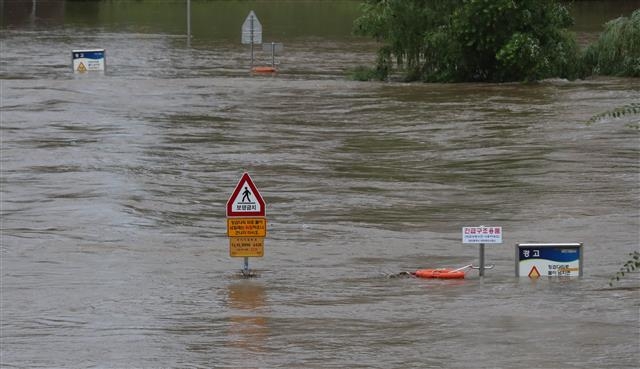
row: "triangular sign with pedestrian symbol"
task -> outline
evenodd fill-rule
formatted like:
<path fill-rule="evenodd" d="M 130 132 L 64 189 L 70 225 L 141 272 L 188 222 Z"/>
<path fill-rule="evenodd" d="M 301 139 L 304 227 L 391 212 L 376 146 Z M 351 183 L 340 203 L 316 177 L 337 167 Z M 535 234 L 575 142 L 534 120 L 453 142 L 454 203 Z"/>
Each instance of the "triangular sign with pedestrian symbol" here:
<path fill-rule="evenodd" d="M 266 212 L 266 207 L 263 199 L 248 173 L 245 172 L 236 186 L 231 196 L 227 202 L 226 211 L 227 217 L 246 216 L 260 216 L 264 217 Z"/>

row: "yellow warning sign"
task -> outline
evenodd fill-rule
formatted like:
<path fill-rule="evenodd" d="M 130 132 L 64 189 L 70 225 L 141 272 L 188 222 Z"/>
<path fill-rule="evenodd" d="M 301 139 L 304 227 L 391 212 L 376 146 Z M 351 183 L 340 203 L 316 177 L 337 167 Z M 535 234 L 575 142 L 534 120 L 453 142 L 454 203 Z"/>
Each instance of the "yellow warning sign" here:
<path fill-rule="evenodd" d="M 536 267 L 537 266 L 533 266 L 531 270 L 528 275 L 530 279 L 531 278 L 539 278 L 541 275 Z"/>
<path fill-rule="evenodd" d="M 264 237 L 230 237 L 230 257 L 264 257 Z"/>
<path fill-rule="evenodd" d="M 83 62 L 80 62 L 77 68 L 77 71 L 80 72 L 86 72 L 87 70 L 87 69 Z"/>
<path fill-rule="evenodd" d="M 228 229 L 227 233 L 229 237 L 266 237 L 266 218 L 228 218 L 227 221 Z"/>

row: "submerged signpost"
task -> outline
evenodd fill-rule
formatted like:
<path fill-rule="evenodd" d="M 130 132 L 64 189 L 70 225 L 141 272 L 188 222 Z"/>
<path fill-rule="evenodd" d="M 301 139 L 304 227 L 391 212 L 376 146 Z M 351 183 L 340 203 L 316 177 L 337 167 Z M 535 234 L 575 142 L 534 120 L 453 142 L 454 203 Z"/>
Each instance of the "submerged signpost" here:
<path fill-rule="evenodd" d="M 280 53 L 282 52 L 284 48 L 282 43 L 270 42 L 272 43 L 269 43 L 263 44 L 263 51 L 272 53 L 271 54 L 271 65 L 274 69 L 275 67 L 275 57 L 276 53 Z"/>
<path fill-rule="evenodd" d="M 243 23 L 241 28 L 242 32 L 241 40 L 242 44 L 251 44 L 251 68 L 253 68 L 254 60 L 254 44 L 262 44 L 262 26 L 256 15 L 252 9 Z"/>
<path fill-rule="evenodd" d="M 254 55 L 254 44 L 262 44 L 262 25 L 252 9 L 244 21 L 241 28 L 241 40 L 242 44 L 249 44 L 251 56 L 250 60 L 250 69 L 252 73 L 276 73 L 275 58 L 276 53 L 281 53 L 283 49 L 283 44 L 274 42 L 263 44 L 263 52 L 271 52 L 271 66 L 258 66 L 254 67 L 255 58 Z"/>
<path fill-rule="evenodd" d="M 266 236 L 266 204 L 249 174 L 245 172 L 236 186 L 226 204 L 227 226 L 227 232 L 230 242 L 230 257 L 244 257 L 242 273 L 246 276 L 250 275 L 248 257 L 264 257 L 264 239 Z"/>
<path fill-rule="evenodd" d="M 480 226 L 476 227 L 462 227 L 462 238 L 464 244 L 479 244 L 480 247 L 479 252 L 479 277 L 484 277 L 485 268 L 489 269 L 490 267 L 485 267 L 485 244 L 495 244 L 502 243 L 502 227 L 493 227 Z"/>

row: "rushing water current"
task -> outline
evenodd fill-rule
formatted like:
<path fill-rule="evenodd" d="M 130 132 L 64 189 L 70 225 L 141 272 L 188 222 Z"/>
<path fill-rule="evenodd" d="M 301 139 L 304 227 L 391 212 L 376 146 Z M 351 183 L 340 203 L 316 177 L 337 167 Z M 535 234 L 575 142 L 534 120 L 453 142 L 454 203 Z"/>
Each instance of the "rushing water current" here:
<path fill-rule="evenodd" d="M 634 275 L 609 288 L 609 279 L 638 247 L 640 236 L 640 137 L 633 117 L 605 118 L 586 125 L 593 115 L 640 100 L 640 85 L 633 79 L 600 78 L 577 81 L 550 80 L 535 84 L 409 84 L 348 81 L 344 69 L 375 60 L 375 45 L 305 37 L 290 39 L 280 57 L 280 72 L 274 76 L 250 76 L 246 48 L 233 42 L 196 41 L 188 48 L 184 38 L 165 34 L 92 31 L 88 39 L 75 28 L 2 30 L 1 89 L 1 367 L 6 368 L 521 368 L 637 368 L 640 361 L 638 279 Z M 238 278 L 243 259 L 230 258 L 224 206 L 244 170 L 249 172 L 266 201 L 268 226 L 264 257 L 249 259 L 258 278 Z M 560 280 L 515 278 L 515 246 L 518 242 L 584 242 L 584 277 Z M 482 280 L 472 269 L 464 280 L 446 281 L 386 277 L 393 273 L 433 267 L 458 267 L 478 262 L 478 247 L 461 243 L 461 227 L 480 225 L 503 226 L 503 244 L 486 246 L 487 263 L 495 265 Z M 70 50 L 85 46 L 107 48 L 107 73 L 74 75 L 70 67 Z"/>

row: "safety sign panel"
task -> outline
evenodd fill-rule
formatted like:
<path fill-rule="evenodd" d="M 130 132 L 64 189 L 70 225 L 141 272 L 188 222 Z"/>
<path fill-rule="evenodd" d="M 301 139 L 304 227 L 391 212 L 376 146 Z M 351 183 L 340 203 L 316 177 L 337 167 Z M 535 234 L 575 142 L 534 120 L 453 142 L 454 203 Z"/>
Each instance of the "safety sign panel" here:
<path fill-rule="evenodd" d="M 79 73 L 97 71 L 105 71 L 105 49 L 89 49 L 87 50 L 72 50 L 72 66 L 74 73 Z"/>
<path fill-rule="evenodd" d="M 229 237 L 266 237 L 266 218 L 227 218 L 228 229 L 227 233 Z"/>
<path fill-rule="evenodd" d="M 464 244 L 481 244 L 502 243 L 502 227 L 495 227 L 479 226 L 477 227 L 463 227 L 462 232 L 462 239 Z"/>
<path fill-rule="evenodd" d="M 571 277 L 582 276 L 582 264 L 583 253 L 582 251 L 583 243 L 557 243 L 555 244 L 516 244 L 516 276 L 533 278 L 544 277 Z"/>
<path fill-rule="evenodd" d="M 266 212 L 266 207 L 263 199 L 248 173 L 245 172 L 236 186 L 226 205 L 226 213 L 227 217 L 264 217 Z"/>
<path fill-rule="evenodd" d="M 264 237 L 230 237 L 230 257 L 264 257 Z"/>

